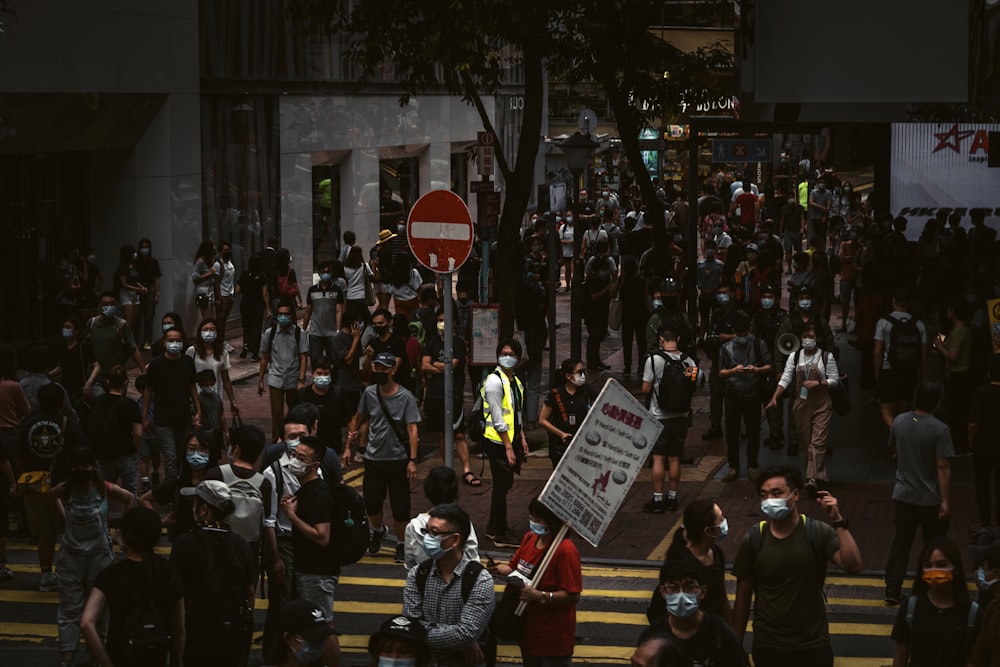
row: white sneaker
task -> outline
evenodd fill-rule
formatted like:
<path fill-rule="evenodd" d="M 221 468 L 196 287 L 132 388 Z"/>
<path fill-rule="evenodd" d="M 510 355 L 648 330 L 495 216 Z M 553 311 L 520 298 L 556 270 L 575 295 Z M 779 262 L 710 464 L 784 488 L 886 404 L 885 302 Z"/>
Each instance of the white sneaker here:
<path fill-rule="evenodd" d="M 231 353 L 235 351 L 234 347 L 227 341 L 224 344 L 224 348 L 226 352 Z"/>

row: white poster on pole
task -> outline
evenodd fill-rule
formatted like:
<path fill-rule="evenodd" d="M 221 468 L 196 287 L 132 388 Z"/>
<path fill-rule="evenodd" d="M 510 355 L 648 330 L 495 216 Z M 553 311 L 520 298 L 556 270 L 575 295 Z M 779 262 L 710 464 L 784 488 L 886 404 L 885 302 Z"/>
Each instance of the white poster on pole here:
<path fill-rule="evenodd" d="M 1000 131 L 1000 124 L 927 123 L 901 123 L 892 125 L 890 207 L 893 214 L 905 217 L 909 222 L 905 235 L 911 240 L 917 240 L 928 220 L 940 210 L 961 215 L 963 228 L 970 228 L 969 210 L 982 208 L 986 213 L 985 224 L 1000 231 L 1000 169 L 988 167 L 989 131 Z"/>
<path fill-rule="evenodd" d="M 596 547 L 630 490 L 663 428 L 662 424 L 620 383 L 612 379 L 607 382 L 595 401 L 540 495 L 540 500 L 586 541 Z"/>

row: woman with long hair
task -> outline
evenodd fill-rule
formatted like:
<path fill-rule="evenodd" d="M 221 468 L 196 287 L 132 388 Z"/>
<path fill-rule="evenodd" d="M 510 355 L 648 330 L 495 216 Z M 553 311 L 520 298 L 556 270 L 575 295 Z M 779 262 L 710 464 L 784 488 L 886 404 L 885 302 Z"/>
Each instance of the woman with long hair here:
<path fill-rule="evenodd" d="M 118 300 L 122 310 L 122 315 L 131 329 L 135 332 L 140 306 L 140 300 L 147 290 L 140 282 L 139 275 L 136 265 L 136 250 L 134 246 L 127 244 L 120 247 L 119 262 L 114 275 L 114 289 L 118 291 Z"/>
<path fill-rule="evenodd" d="M 593 388 L 586 384 L 586 371 L 580 359 L 570 358 L 561 363 L 555 385 L 549 391 L 544 399 L 539 418 L 538 424 L 548 432 L 549 456 L 554 469 L 560 461 L 576 431 L 589 410 L 595 395 Z"/>
<path fill-rule="evenodd" d="M 400 255 L 393 258 L 393 262 L 391 270 L 389 289 L 393 298 L 394 312 L 405 316 L 409 320 L 413 312 L 418 306 L 419 300 L 418 296 L 420 287 L 423 281 L 418 271 L 413 266 L 409 255 Z"/>
<path fill-rule="evenodd" d="M 133 507 L 120 520 L 121 538 L 127 548 L 125 559 L 106 568 L 98 575 L 86 603 L 80 624 L 91 658 L 101 665 L 142 665 L 146 667 L 161 667 L 180 664 L 185 641 L 183 591 L 179 577 L 166 560 L 153 552 L 160 539 L 161 519 L 154 510 L 144 507 Z M 129 642 L 129 628 L 135 619 L 147 620 L 153 633 L 140 642 Z M 107 639 L 103 641 L 98 628 L 105 609 L 109 612 Z"/>
<path fill-rule="evenodd" d="M 216 378 L 215 392 L 221 395 L 223 391 L 229 400 L 232 414 L 239 415 L 239 409 L 236 404 L 230 373 L 231 366 L 229 353 L 224 349 L 223 341 L 219 339 L 218 324 L 215 319 L 207 318 L 200 323 L 193 344 L 187 348 L 186 355 L 194 360 L 196 374 L 206 369 L 213 371 Z M 211 428 L 217 428 L 216 424 Z"/>
<path fill-rule="evenodd" d="M 101 479 L 96 466 L 96 456 L 90 448 L 76 448 L 69 455 L 69 480 L 54 487 L 49 493 L 57 499 L 57 505 L 63 518 L 64 528 L 60 541 L 60 549 L 55 558 L 56 575 L 59 591 L 59 603 L 57 617 L 59 644 L 63 667 L 73 666 L 80 639 L 81 617 L 86 600 L 98 574 L 115 561 L 108 526 L 108 507 L 111 500 L 119 501 L 127 511 L 134 501 L 131 492 Z"/>
<path fill-rule="evenodd" d="M 952 328 L 947 336 L 940 334 L 932 340 L 932 347 L 944 357 L 947 374 L 945 389 L 945 402 L 948 422 L 951 432 L 956 454 L 962 454 L 969 451 L 968 431 L 968 415 L 973 393 L 976 387 L 972 371 L 972 331 L 970 325 L 972 317 L 972 308 L 963 300 L 955 300 L 947 309 L 947 316 Z"/>
<path fill-rule="evenodd" d="M 575 643 L 576 608 L 582 591 L 582 574 L 579 552 L 567 534 L 555 547 L 547 568 L 536 586 L 530 584 L 536 569 L 552 545 L 554 536 L 563 528 L 563 522 L 535 496 L 529 503 L 529 530 L 522 539 L 518 548 L 507 564 L 490 567 L 490 572 L 495 575 L 510 575 L 515 572 L 529 582 L 521 589 L 520 600 L 527 603 L 524 615 L 524 631 L 519 640 L 523 665 L 530 667 L 571 664 Z"/>
<path fill-rule="evenodd" d="M 770 401 L 765 408 L 766 412 L 775 409 L 784 391 L 791 391 L 793 398 L 792 410 L 800 443 L 807 446 L 806 490 L 813 497 L 827 479 L 826 458 L 833 411 L 829 389 L 836 386 L 840 379 L 837 363 L 833 354 L 818 347 L 816 324 L 809 322 L 803 326 L 800 337 L 801 349 L 788 357 L 783 371 Z"/>
<path fill-rule="evenodd" d="M 166 507 L 172 504 L 173 510 L 164 520 L 164 525 L 168 525 L 168 538 L 172 540 L 178 535 L 188 532 L 194 527 L 193 504 L 190 496 L 180 495 L 180 488 L 197 486 L 203 480 L 211 462 L 218 461 L 221 453 L 218 448 L 208 441 L 200 430 L 193 430 L 188 435 L 186 442 L 186 453 L 180 464 L 180 473 L 177 478 L 165 482 L 141 495 L 138 500 L 142 506 L 154 509 L 154 504 Z"/>
<path fill-rule="evenodd" d="M 728 523 L 719 505 L 709 499 L 698 499 L 685 506 L 682 526 L 676 531 L 663 562 L 678 560 L 701 572 L 701 579 L 706 587 L 705 594 L 700 606 L 704 610 L 722 617 L 728 624 L 731 620 L 732 608 L 726 593 L 725 582 L 725 557 L 717 542 L 728 536 Z M 646 617 L 652 622 L 655 618 L 667 614 L 663 596 L 658 588 L 653 591 Z"/>
<path fill-rule="evenodd" d="M 150 239 L 144 237 L 138 241 L 138 253 L 135 262 L 139 283 L 147 290 L 140 296 L 141 306 L 139 322 L 141 326 L 134 329 L 137 344 L 148 350 L 158 332 L 153 332 L 154 320 L 156 307 L 159 302 L 160 284 L 162 274 L 158 260 L 152 255 L 152 244 Z"/>
<path fill-rule="evenodd" d="M 217 271 L 214 265 L 215 251 L 214 243 L 210 240 L 203 240 L 198 248 L 193 263 L 192 280 L 195 287 L 196 305 L 199 309 L 202 320 L 212 317 L 216 283 L 218 278 Z"/>
<path fill-rule="evenodd" d="M 0 343 L 0 518 L 8 517 L 11 506 L 11 500 L 16 496 L 17 486 L 14 471 L 15 462 L 14 458 L 18 443 L 19 428 L 21 421 L 31 413 L 31 408 L 17 377 L 17 356 L 15 348 L 7 343 Z M 14 575 L 8 567 L 5 555 L 9 524 L 8 520 L 0 520 L 0 582 L 8 580 Z"/>
<path fill-rule="evenodd" d="M 979 631 L 978 606 L 970 599 L 960 551 L 956 545 L 946 540 L 934 540 L 925 545 L 920 555 L 917 573 L 913 583 L 911 595 L 900 607 L 891 635 L 896 644 L 893 667 L 924 665 L 939 667 L 965 667 Z"/>
<path fill-rule="evenodd" d="M 366 286 L 366 282 L 370 284 L 372 274 L 371 270 L 363 260 L 363 252 L 360 246 L 354 245 L 348 253 L 344 265 L 344 275 L 346 283 L 345 305 L 355 302 L 367 308 L 366 290 L 371 288 Z"/>

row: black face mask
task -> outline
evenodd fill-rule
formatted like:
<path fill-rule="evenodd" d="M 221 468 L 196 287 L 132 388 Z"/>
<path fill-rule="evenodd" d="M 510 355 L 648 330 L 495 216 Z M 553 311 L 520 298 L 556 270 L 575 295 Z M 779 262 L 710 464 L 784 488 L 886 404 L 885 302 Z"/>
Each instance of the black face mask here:
<path fill-rule="evenodd" d="M 388 373 L 378 372 L 373 372 L 373 380 L 374 384 L 379 385 L 384 385 L 388 383 L 389 377 Z"/>
<path fill-rule="evenodd" d="M 83 484 L 91 480 L 93 476 L 93 471 L 84 469 L 76 469 L 71 470 L 70 477 L 73 484 Z"/>
<path fill-rule="evenodd" d="M 373 331 L 380 337 L 386 334 L 389 330 L 389 326 L 374 326 Z"/>

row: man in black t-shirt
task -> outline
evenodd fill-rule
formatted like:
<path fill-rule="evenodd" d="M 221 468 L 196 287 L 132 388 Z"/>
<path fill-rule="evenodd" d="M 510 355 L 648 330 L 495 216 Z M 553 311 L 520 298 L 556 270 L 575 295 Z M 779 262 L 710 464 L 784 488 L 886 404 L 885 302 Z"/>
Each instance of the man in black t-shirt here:
<path fill-rule="evenodd" d="M 393 355 L 396 360 L 394 375 L 399 383 L 411 391 L 415 392 L 415 384 L 405 347 L 405 341 L 392 334 L 392 314 L 386 309 L 379 308 L 372 315 L 371 324 L 375 335 L 365 348 L 362 369 L 367 376 L 371 378 L 372 368 L 372 360 L 381 353 L 387 352 Z"/>
<path fill-rule="evenodd" d="M 171 481 L 177 478 L 179 471 L 177 455 L 178 445 L 184 446 L 186 435 L 191 428 L 201 426 L 201 413 L 195 368 L 193 359 L 183 354 L 184 343 L 180 329 L 175 327 L 167 330 L 164 335 L 164 354 L 151 360 L 148 367 L 146 385 L 143 395 L 143 428 L 148 432 L 154 433 L 160 445 L 165 474 L 165 481 Z M 150 419 L 150 407 L 155 399 L 155 417 Z"/>
<path fill-rule="evenodd" d="M 424 424 L 425 430 L 436 433 L 439 438 L 439 446 L 443 460 L 445 460 L 444 439 L 445 420 L 444 371 L 447 361 L 444 348 L 444 312 L 439 310 L 436 317 L 436 327 L 433 332 L 427 332 L 427 341 L 421 357 L 421 370 L 426 376 L 426 389 L 424 406 L 425 416 Z M 465 434 L 465 418 L 463 410 L 466 360 L 467 356 L 466 343 L 456 332 L 453 336 L 453 347 L 450 362 L 452 366 L 453 387 L 452 422 L 454 433 L 454 446 L 463 467 L 463 481 L 470 486 L 480 486 L 481 482 L 471 471 L 468 444 Z"/>
<path fill-rule="evenodd" d="M 291 459 L 289 469 L 302 485 L 294 495 L 287 495 L 280 500 L 292 524 L 292 544 L 294 556 L 297 594 L 299 598 L 311 601 L 323 610 L 327 621 L 332 621 L 334 590 L 340 571 L 340 566 L 330 552 L 331 529 L 333 508 L 327 484 L 319 475 L 319 469 L 327 448 L 317 437 L 305 437 L 290 455 Z"/>
<path fill-rule="evenodd" d="M 353 405 L 345 409 L 340 408 L 341 397 L 339 391 L 333 385 L 330 363 L 324 360 L 313 366 L 312 384 L 299 391 L 299 402 L 315 405 L 319 412 L 319 417 L 315 435 L 328 447 L 336 451 L 339 457 L 343 450 L 343 445 L 341 431 L 343 424 L 343 414 L 351 412 L 356 405 L 356 399 Z"/>
<path fill-rule="evenodd" d="M 93 408 L 88 418 L 87 431 L 94 452 L 97 458 L 97 468 L 102 480 L 119 484 L 136 496 L 138 487 L 138 451 L 142 443 L 142 419 L 137 403 L 125 396 L 128 381 L 125 369 L 118 365 L 111 368 L 108 374 L 109 393 L 95 399 Z"/>

